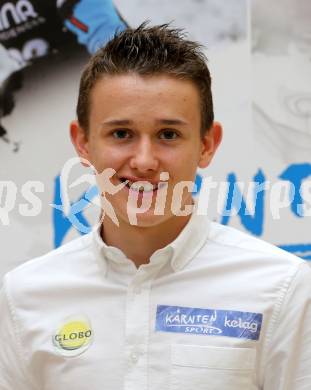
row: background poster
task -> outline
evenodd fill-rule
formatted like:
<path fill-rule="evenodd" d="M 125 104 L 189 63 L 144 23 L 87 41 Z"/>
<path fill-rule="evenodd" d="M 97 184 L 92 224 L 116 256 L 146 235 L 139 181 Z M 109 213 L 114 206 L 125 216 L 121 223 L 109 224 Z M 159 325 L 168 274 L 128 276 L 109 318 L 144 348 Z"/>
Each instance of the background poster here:
<path fill-rule="evenodd" d="M 311 170 L 310 144 L 311 133 L 310 74 L 311 32 L 306 19 L 303 29 L 297 21 L 311 9 L 307 0 L 295 4 L 289 1 L 285 8 L 289 9 L 286 22 L 277 23 L 281 2 L 275 1 L 275 12 L 266 17 L 265 11 L 272 8 L 259 1 L 235 0 L 183 0 L 168 2 L 164 0 L 116 0 L 115 4 L 131 26 L 137 26 L 148 18 L 153 25 L 172 21 L 173 26 L 184 28 L 191 38 L 205 45 L 213 82 L 215 117 L 223 124 L 225 133 L 223 143 L 213 163 L 208 169 L 198 172 L 197 183 L 199 188 L 203 178 L 211 176 L 218 186 L 209 193 L 207 212 L 211 219 L 228 224 L 287 249 L 307 259 L 311 257 L 310 219 L 307 215 L 311 202 L 306 183 L 310 182 Z M 59 175 L 65 163 L 76 155 L 69 139 L 69 123 L 75 116 L 79 76 L 88 56 L 86 50 L 75 46 L 55 55 L 44 58 L 25 70 L 24 88 L 17 93 L 15 110 L 1 121 L 10 134 L 11 144 L 0 139 L 0 156 L 2 163 L 0 167 L 0 243 L 2 251 L 0 274 L 31 258 L 42 254 L 81 234 L 67 219 L 70 208 L 61 209 L 61 191 Z M 255 200 L 252 182 L 261 184 L 266 181 L 272 183 L 282 182 L 283 207 L 271 213 L 271 192 L 268 188 L 260 191 Z M 98 207 L 86 204 L 76 216 L 79 224 L 92 226 L 98 215 Z M 83 197 L 90 183 L 79 183 L 70 188 L 70 199 L 73 204 Z M 289 203 L 289 181 L 302 188 L 301 197 Z M 70 177 L 71 184 L 82 174 L 87 173 L 81 167 L 75 166 Z M 297 215 L 297 205 L 304 202 L 306 207 Z M 283 42 L 282 51 L 278 51 L 277 39 Z M 238 213 L 236 205 L 237 198 L 243 206 Z M 40 207 L 34 207 L 34 197 L 40 200 Z M 270 45 L 271 37 L 276 39 L 275 45 Z M 272 191 L 272 200 L 279 195 Z"/>
<path fill-rule="evenodd" d="M 264 213 L 263 237 L 268 240 L 306 259 L 311 260 L 311 237 L 310 233 L 311 223 L 310 214 L 311 142 L 311 3 L 307 0 L 302 0 L 298 2 L 291 0 L 279 0 L 269 3 L 265 0 L 253 0 L 251 9 L 252 19 L 252 83 L 253 87 L 252 98 L 253 103 L 252 108 L 254 140 L 256 148 L 258 167 L 262 172 L 266 180 L 284 187 L 282 202 L 287 206 L 281 209 L 279 215 L 273 217 L 267 209 Z M 268 190 L 265 196 L 271 199 L 272 190 Z"/>

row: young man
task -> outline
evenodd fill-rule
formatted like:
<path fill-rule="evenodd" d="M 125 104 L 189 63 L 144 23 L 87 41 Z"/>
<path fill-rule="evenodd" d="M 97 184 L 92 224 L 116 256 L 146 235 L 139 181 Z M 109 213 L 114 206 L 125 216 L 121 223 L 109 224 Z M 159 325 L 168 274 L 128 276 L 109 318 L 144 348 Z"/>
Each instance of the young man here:
<path fill-rule="evenodd" d="M 71 123 L 71 135 L 75 148 L 85 164 L 90 163 L 97 172 L 104 206 L 102 223 L 99 229 L 7 274 L 1 294 L 0 390 L 66 390 L 71 387 L 77 390 L 91 389 L 176 390 L 303 390 L 311 388 L 311 310 L 310 305 L 311 283 L 310 269 L 305 262 L 270 245 L 231 229 L 208 221 L 207 217 L 198 215 L 191 196 L 191 184 L 194 180 L 197 167 L 206 168 L 210 162 L 221 140 L 221 127 L 213 118 L 210 74 L 198 45 L 185 39 L 180 32 L 164 26 L 149 28 L 144 25 L 135 30 L 128 29 L 117 36 L 91 59 L 82 75 L 77 110 L 78 120 Z M 113 210 L 115 218 L 108 217 L 107 201 Z M 136 210 L 136 220 L 131 219 Z"/>

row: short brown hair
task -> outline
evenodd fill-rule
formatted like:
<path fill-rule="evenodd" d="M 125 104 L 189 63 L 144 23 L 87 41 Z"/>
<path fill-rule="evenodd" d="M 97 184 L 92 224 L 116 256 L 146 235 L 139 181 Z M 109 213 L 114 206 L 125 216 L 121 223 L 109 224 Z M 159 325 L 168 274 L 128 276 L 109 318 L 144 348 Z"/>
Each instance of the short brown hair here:
<path fill-rule="evenodd" d="M 90 93 L 96 82 L 103 76 L 131 73 L 135 73 L 144 76 L 160 74 L 168 74 L 180 79 L 193 81 L 200 92 L 201 104 L 201 135 L 205 134 L 212 124 L 214 119 L 210 72 L 206 64 L 207 60 L 201 49 L 201 45 L 196 42 L 187 40 L 182 30 L 170 28 L 168 24 L 150 27 L 145 22 L 136 29 L 128 28 L 120 33 L 116 34 L 112 40 L 108 42 L 106 46 L 98 50 L 85 67 L 81 77 L 77 109 L 77 115 L 80 126 L 87 131 L 89 127 Z"/>

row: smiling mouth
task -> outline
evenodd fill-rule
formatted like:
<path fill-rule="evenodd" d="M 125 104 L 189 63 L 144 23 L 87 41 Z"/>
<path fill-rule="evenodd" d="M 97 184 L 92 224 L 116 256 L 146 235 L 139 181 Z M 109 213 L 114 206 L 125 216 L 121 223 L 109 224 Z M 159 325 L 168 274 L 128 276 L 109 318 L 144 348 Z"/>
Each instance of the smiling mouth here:
<path fill-rule="evenodd" d="M 141 193 L 146 192 L 144 193 L 149 193 L 154 192 L 160 188 L 161 183 L 153 184 L 152 184 L 149 182 L 148 181 L 144 182 L 141 181 L 133 182 L 125 178 L 120 178 L 120 181 L 123 183 L 127 182 L 126 185 L 127 188 L 133 191 L 135 191 Z"/>

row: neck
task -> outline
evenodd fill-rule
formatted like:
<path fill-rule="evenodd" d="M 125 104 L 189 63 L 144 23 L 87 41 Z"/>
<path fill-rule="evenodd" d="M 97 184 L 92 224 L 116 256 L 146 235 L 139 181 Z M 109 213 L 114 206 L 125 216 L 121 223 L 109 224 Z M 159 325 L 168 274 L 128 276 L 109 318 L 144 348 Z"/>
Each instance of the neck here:
<path fill-rule="evenodd" d="M 176 216 L 165 222 L 151 227 L 134 226 L 124 221 L 119 221 L 119 226 L 115 225 L 110 219 L 104 219 L 101 232 L 102 240 L 109 246 L 113 246 L 119 248 L 129 259 L 133 261 L 137 268 L 141 265 L 149 263 L 151 255 L 157 250 L 166 246 L 173 241 L 178 236 L 190 219 L 191 215 L 184 217 Z"/>

